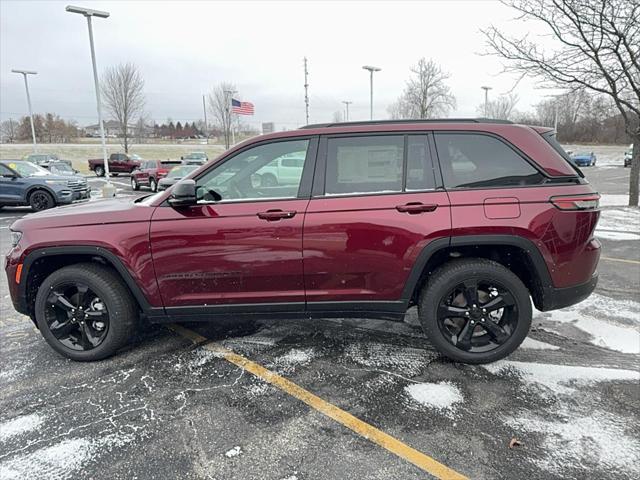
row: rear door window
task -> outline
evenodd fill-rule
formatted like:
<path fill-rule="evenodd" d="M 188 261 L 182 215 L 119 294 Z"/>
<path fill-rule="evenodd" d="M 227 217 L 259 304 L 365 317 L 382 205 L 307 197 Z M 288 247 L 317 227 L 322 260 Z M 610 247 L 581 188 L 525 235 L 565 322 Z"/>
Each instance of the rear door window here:
<path fill-rule="evenodd" d="M 545 177 L 524 159 L 518 152 L 499 139 L 489 135 L 470 133 L 435 133 L 435 141 L 444 181 L 446 188 L 480 188 L 521 186 L 541 184 Z"/>
<path fill-rule="evenodd" d="M 333 138 L 327 139 L 327 156 L 325 182 L 325 195 L 334 195 L 395 192 L 402 192 L 404 143 L 404 135 L 384 135 L 380 136 L 372 136 Z"/>

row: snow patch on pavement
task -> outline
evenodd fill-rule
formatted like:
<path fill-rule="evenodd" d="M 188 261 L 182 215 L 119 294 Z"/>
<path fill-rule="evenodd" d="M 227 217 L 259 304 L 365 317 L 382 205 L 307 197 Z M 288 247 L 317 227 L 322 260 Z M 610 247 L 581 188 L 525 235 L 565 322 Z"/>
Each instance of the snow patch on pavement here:
<path fill-rule="evenodd" d="M 600 207 L 619 206 L 623 207 L 628 206 L 629 198 L 628 194 L 602 194 L 599 203 Z"/>
<path fill-rule="evenodd" d="M 613 231 L 604 230 L 597 228 L 595 232 L 596 237 L 609 240 L 627 241 L 634 240 L 640 240 L 640 234 L 631 233 L 627 232 Z"/>
<path fill-rule="evenodd" d="M 79 470 L 97 456 L 110 452 L 115 447 L 121 447 L 133 440 L 133 436 L 126 434 L 112 434 L 98 439 L 80 438 L 68 439 L 53 445 L 41 448 L 29 454 L 18 455 L 0 463 L 0 477 L 4 480 L 21 480 L 27 478 L 31 480 L 48 480 L 53 478 L 61 480 L 77 478 Z"/>
<path fill-rule="evenodd" d="M 577 386 L 589 386 L 600 382 L 621 381 L 640 382 L 640 372 L 631 370 L 562 365 L 501 360 L 487 365 L 482 365 L 486 370 L 496 375 L 503 374 L 515 374 L 527 383 L 540 385 L 559 395 L 574 393 Z"/>
<path fill-rule="evenodd" d="M 405 387 L 405 391 L 415 402 L 432 409 L 437 410 L 443 413 L 450 413 L 453 411 L 455 404 L 463 402 L 464 398 L 459 388 L 448 381 L 444 381 L 436 383 L 422 383 L 412 384 Z"/>
<path fill-rule="evenodd" d="M 374 369 L 381 369 L 390 370 L 394 372 L 401 372 L 405 376 L 415 376 L 426 366 L 432 357 L 428 351 L 420 349 L 403 346 L 398 346 L 380 343 L 353 343 L 346 346 L 344 352 L 346 358 L 360 365 Z"/>
<path fill-rule="evenodd" d="M 563 415 L 562 420 L 551 420 L 531 414 L 525 414 L 506 419 L 506 424 L 520 432 L 517 436 L 527 442 L 527 434 L 532 432 L 543 435 L 542 445 L 545 451 L 541 458 L 533 458 L 533 462 L 543 470 L 561 475 L 567 466 L 582 465 L 586 467 L 598 467 L 604 470 L 624 470 L 636 479 L 640 473 L 640 467 L 638 461 L 640 457 L 640 441 L 627 434 L 625 420 L 603 411 L 594 411 L 587 416 Z M 612 477 L 617 476 L 610 472 Z"/>
<path fill-rule="evenodd" d="M 238 456 L 243 453 L 243 452 L 240 446 L 236 446 L 224 453 L 224 455 L 228 458 L 232 458 Z"/>
<path fill-rule="evenodd" d="M 0 441 L 5 441 L 10 438 L 35 430 L 39 429 L 45 419 L 39 415 L 34 413 L 34 414 L 25 415 L 10 420 L 0 424 Z"/>
<path fill-rule="evenodd" d="M 520 348 L 538 350 L 559 350 L 560 347 L 544 342 L 539 341 L 529 337 L 527 337 L 520 346 Z"/>
<path fill-rule="evenodd" d="M 542 328 L 549 331 L 563 335 L 553 324 L 570 324 L 591 336 L 590 342 L 596 345 L 625 353 L 640 354 L 640 303 L 630 300 L 615 299 L 598 294 L 593 294 L 580 303 L 568 308 L 542 313 L 536 313 L 536 320 L 542 320 Z"/>
<path fill-rule="evenodd" d="M 299 365 L 304 364 L 308 364 L 316 355 L 313 348 L 301 349 L 296 349 L 294 348 L 285 354 L 277 358 L 275 362 L 278 364 L 294 364 Z"/>

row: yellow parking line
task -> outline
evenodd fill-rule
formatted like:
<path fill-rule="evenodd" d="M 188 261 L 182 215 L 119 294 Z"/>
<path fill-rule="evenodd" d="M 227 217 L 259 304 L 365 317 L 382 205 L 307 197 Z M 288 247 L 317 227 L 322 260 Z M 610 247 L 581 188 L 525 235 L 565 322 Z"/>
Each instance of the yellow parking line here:
<path fill-rule="evenodd" d="M 208 342 L 207 338 L 193 331 L 176 324 L 170 326 L 175 332 L 197 344 L 203 344 L 203 348 L 220 355 L 221 357 L 280 389 L 305 403 L 317 411 L 331 418 L 365 438 L 413 464 L 424 471 L 440 479 L 462 480 L 468 478 L 427 455 L 407 445 L 399 440 L 326 401 L 287 379 L 236 353 L 214 342 Z"/>
<path fill-rule="evenodd" d="M 608 257 L 601 256 L 600 259 L 604 260 L 620 262 L 625 263 L 636 264 L 640 264 L 640 261 L 625 259 L 623 259 Z"/>

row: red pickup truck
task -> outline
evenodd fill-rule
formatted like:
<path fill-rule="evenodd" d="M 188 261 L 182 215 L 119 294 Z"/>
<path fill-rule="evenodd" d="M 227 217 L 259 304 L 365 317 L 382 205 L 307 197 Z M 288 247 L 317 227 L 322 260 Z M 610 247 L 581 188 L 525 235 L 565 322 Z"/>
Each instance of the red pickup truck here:
<path fill-rule="evenodd" d="M 109 171 L 115 175 L 119 173 L 130 173 L 135 169 L 139 167 L 142 160 L 140 156 L 134 154 L 114 153 L 109 156 L 108 163 Z M 104 161 L 101 157 L 97 159 L 89 159 L 88 162 L 90 170 L 95 172 L 98 177 L 101 177 L 105 175 Z"/>

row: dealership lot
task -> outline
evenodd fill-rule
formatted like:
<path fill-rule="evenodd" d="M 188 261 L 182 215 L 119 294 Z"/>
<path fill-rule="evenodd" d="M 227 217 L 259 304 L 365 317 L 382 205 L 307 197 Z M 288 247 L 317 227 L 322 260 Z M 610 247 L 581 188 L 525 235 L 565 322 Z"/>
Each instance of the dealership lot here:
<path fill-rule="evenodd" d="M 619 166 L 620 147 L 602 147 L 597 166 L 584 171 L 603 196 L 603 211 L 597 234 L 603 244 L 599 288 L 587 301 L 565 310 L 536 315 L 529 340 L 507 360 L 479 367 L 451 363 L 437 354 L 424 338 L 412 311 L 402 324 L 368 320 L 245 321 L 187 326 L 212 343 L 190 333 L 158 326 L 147 327 L 130 348 L 111 359 L 90 365 L 63 360 L 47 346 L 28 319 L 17 314 L 11 306 L 4 274 L 0 283 L 0 345 L 3 361 L 0 377 L 0 478 L 209 478 L 213 479 L 428 478 L 440 462 L 461 475 L 476 478 L 637 478 L 640 473 L 640 328 L 640 210 L 623 207 L 630 171 Z M 10 223 L 26 213 L 26 209 L 5 209 L 0 212 L 0 245 L 7 250 Z M 337 420 L 326 415 L 326 404 L 336 407 L 370 426 L 372 430 L 359 430 L 342 416 Z M 121 195 L 133 195 L 127 176 L 113 179 Z M 379 445 L 380 432 L 401 442 L 394 448 Z M 298 387 L 325 401 L 302 403 Z M 254 375 L 249 360 L 272 372 Z M 97 191 L 105 181 L 91 177 L 92 188 Z M 412 448 L 426 456 L 412 464 Z M 241 357 L 223 353 L 220 345 Z M 522 443 L 509 449 L 512 438 Z M 284 377 L 295 385 L 277 383 Z"/>

